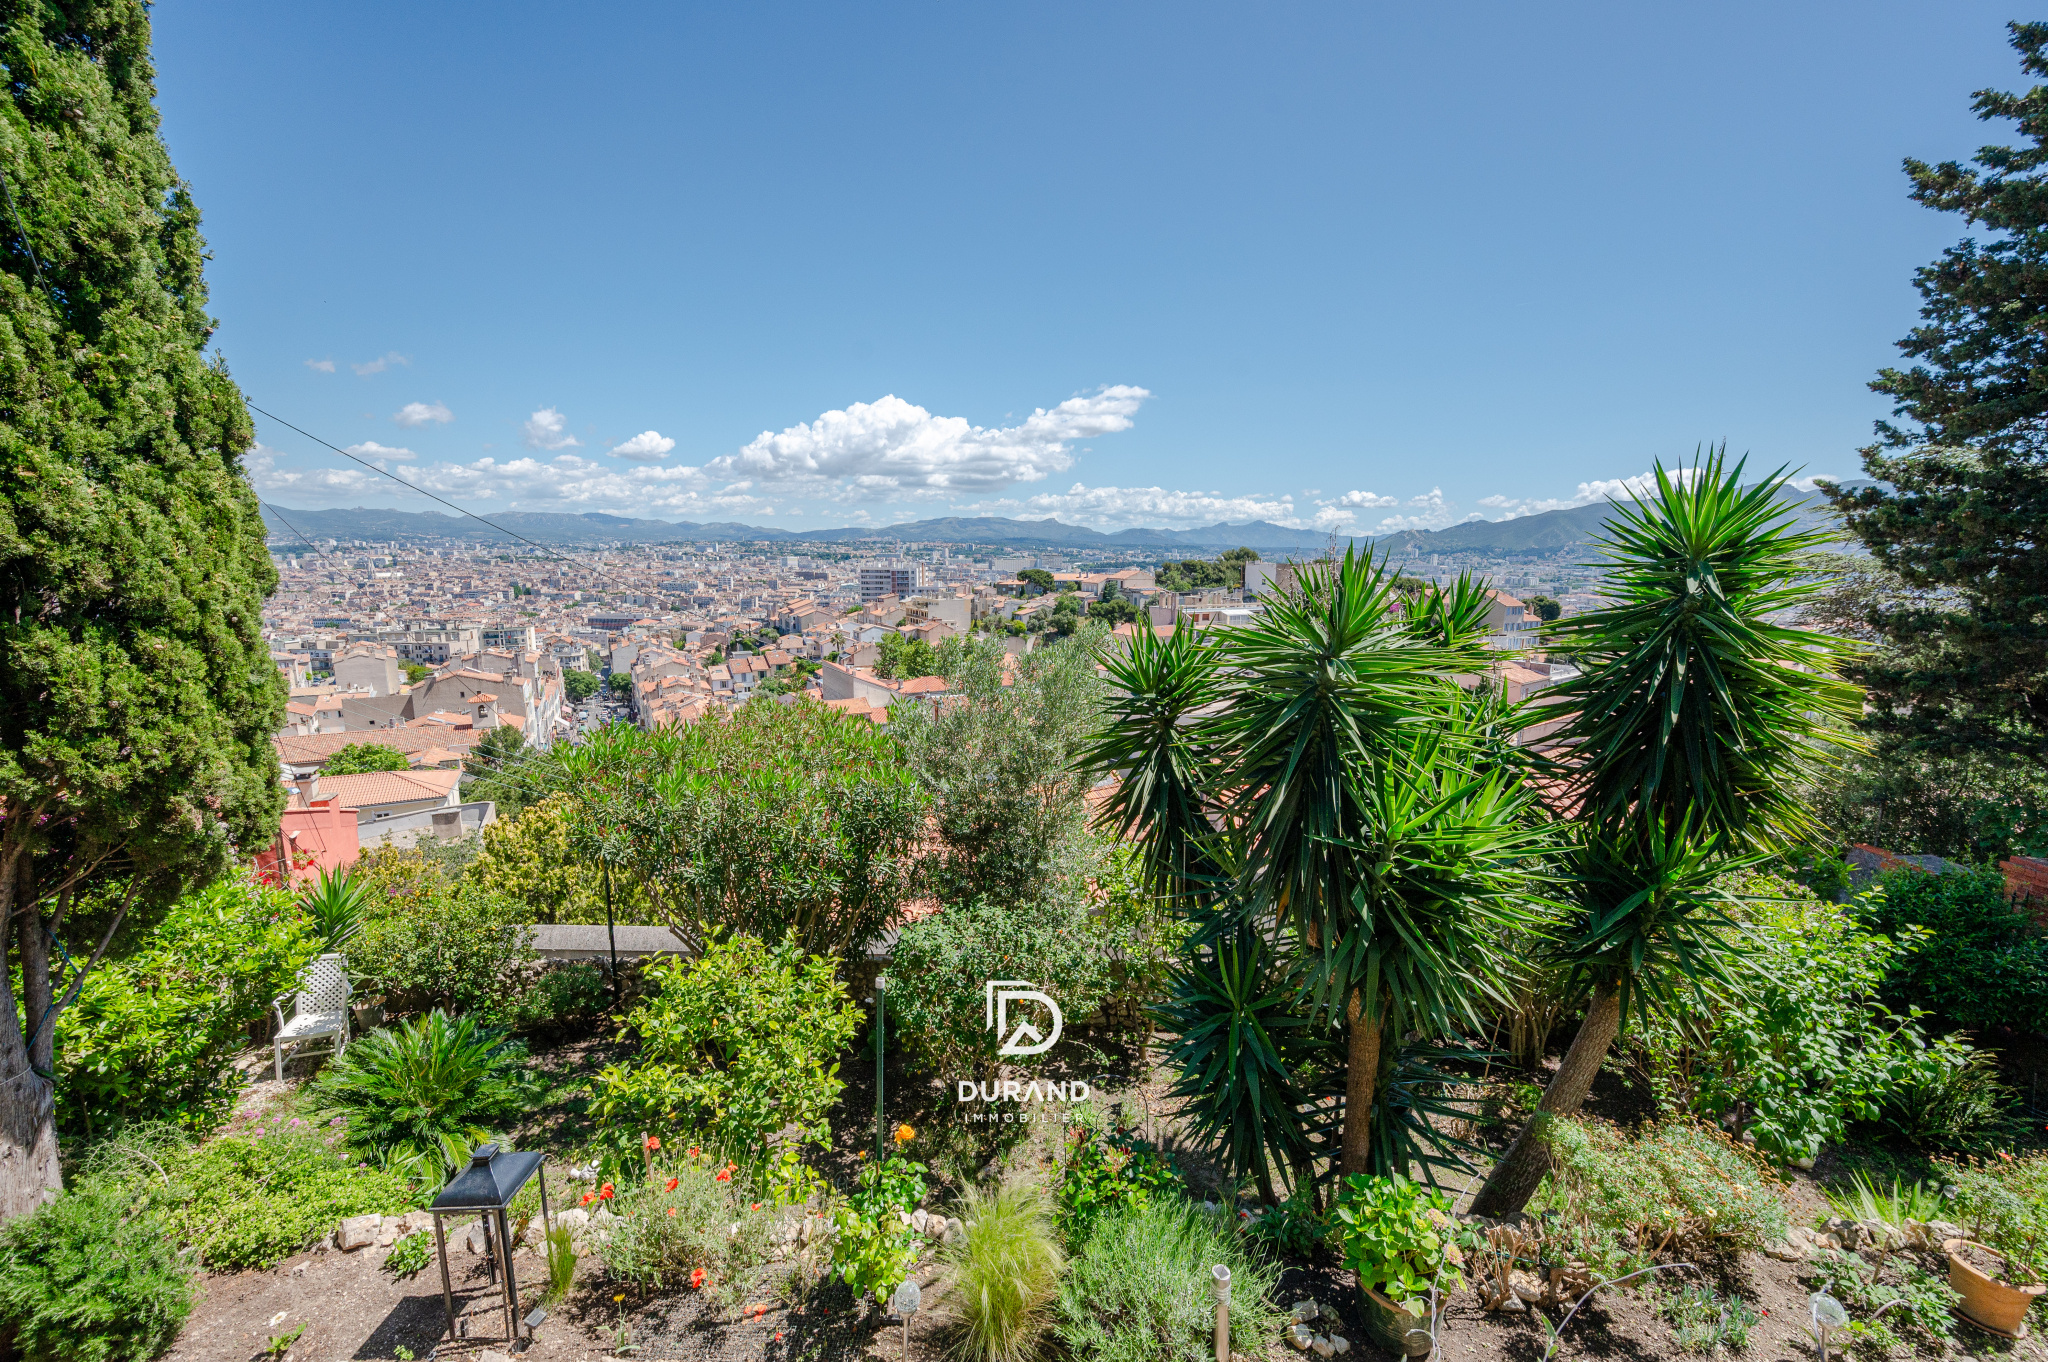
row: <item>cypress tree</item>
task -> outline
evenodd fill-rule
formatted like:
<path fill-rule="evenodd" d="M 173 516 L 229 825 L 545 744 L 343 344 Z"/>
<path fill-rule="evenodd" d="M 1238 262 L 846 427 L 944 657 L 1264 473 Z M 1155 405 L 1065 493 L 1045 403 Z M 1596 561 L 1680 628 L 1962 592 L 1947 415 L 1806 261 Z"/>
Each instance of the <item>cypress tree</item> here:
<path fill-rule="evenodd" d="M 249 415 L 224 366 L 204 357 L 209 332 L 198 212 L 159 135 L 146 7 L 137 0 L 0 0 L 6 93 L 0 104 L 0 166 L 8 189 L 0 224 L 0 1219 L 33 1210 L 60 1184 L 52 1118 L 54 1021 L 80 971 L 118 937 L 146 929 L 150 910 L 273 838 L 283 795 L 269 738 L 283 720 L 284 687 L 260 636 L 262 600 L 276 587 L 256 500 L 238 460 L 254 439 Z"/>

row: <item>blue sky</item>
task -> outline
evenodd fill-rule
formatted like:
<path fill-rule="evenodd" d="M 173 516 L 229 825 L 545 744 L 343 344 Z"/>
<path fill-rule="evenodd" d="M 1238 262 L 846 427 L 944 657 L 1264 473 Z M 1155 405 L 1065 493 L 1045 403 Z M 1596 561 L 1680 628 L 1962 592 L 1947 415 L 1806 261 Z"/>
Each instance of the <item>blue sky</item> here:
<path fill-rule="evenodd" d="M 1971 91 L 2022 84 L 2001 8 L 1975 3 L 1453 5 L 283 5 L 215 1 L 154 10 L 164 134 L 205 215 L 217 341 L 252 402 L 475 509 L 576 510 L 812 527 L 979 513 L 1180 527 L 1255 518 L 1370 532 L 1573 504 L 1709 440 L 1818 474 L 1850 475 L 1884 403 L 1864 387 L 1916 316 L 1910 273 L 1960 233 L 1958 223 L 1909 202 L 1900 157 L 1961 158 L 2010 131 L 1969 114 Z M 431 505 L 265 420 L 249 465 L 263 496 L 285 506 Z"/>

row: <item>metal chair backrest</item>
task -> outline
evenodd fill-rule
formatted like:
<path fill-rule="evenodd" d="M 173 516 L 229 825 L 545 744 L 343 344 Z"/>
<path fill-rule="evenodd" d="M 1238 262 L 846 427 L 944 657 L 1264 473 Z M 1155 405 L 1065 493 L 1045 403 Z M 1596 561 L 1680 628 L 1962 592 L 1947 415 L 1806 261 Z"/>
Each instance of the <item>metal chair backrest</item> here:
<path fill-rule="evenodd" d="M 315 958 L 307 967 L 301 988 L 295 999 L 295 1015 L 339 1014 L 347 1009 L 351 993 L 343 954 L 327 953 Z"/>

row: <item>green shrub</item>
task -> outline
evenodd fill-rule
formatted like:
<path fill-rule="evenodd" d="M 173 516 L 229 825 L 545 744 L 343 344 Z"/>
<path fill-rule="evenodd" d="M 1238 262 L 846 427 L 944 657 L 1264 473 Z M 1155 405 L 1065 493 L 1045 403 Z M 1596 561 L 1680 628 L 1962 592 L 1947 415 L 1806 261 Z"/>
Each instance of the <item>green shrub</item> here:
<path fill-rule="evenodd" d="M 518 1000 L 514 1012 L 516 1028 L 523 1032 L 551 1028 L 592 1025 L 603 1018 L 613 1001 L 612 987 L 603 969 L 594 964 L 574 963 L 543 970 Z"/>
<path fill-rule="evenodd" d="M 327 1142 L 340 1134 L 336 1128 L 300 1124 L 257 1128 L 261 1133 L 217 1139 L 195 1147 L 159 1146 L 148 1155 L 166 1171 L 168 1186 L 141 1185 L 143 1192 L 157 1199 L 175 1245 L 196 1247 L 204 1266 L 217 1271 L 265 1268 L 309 1247 L 333 1231 L 339 1219 L 357 1215 L 400 1211 L 421 1204 L 429 1189 L 396 1174 L 360 1165 L 357 1159 Z"/>
<path fill-rule="evenodd" d="M 387 1254 L 383 1266 L 385 1270 L 401 1278 L 411 1277 L 419 1273 L 433 1260 L 434 1246 L 432 1233 L 423 1229 L 397 1239 Z"/>
<path fill-rule="evenodd" d="M 1280 1269 L 1248 1250 L 1232 1231 L 1227 1211 L 1205 1211 L 1178 1195 L 1168 1195 L 1105 1215 L 1075 1256 L 1062 1286 L 1057 1312 L 1059 1333 L 1074 1356 L 1093 1362 L 1204 1362 L 1213 1357 L 1214 1300 L 1210 1268 L 1219 1263 L 1231 1270 L 1233 1349 L 1255 1357 L 1270 1349 L 1285 1321 L 1270 1300 Z"/>
<path fill-rule="evenodd" d="M 1071 1245 L 1087 1240 L 1098 1218 L 1110 1210 L 1141 1208 L 1178 1185 L 1173 1163 L 1142 1140 L 1130 1134 L 1107 1133 L 1077 1124 L 1066 1131 L 1066 1153 L 1061 1162 L 1057 1191 L 1059 1219 Z"/>
<path fill-rule="evenodd" d="M 886 1300 L 890 1292 L 907 1277 L 924 1243 L 906 1218 L 923 1199 L 927 1190 L 925 1165 L 893 1156 L 883 1163 L 865 1161 L 859 1171 L 857 1190 L 834 1211 L 833 1270 L 859 1297 L 872 1291 L 878 1300 Z"/>
<path fill-rule="evenodd" d="M 1750 1329 L 1760 1322 L 1761 1317 L 1753 1307 L 1736 1295 L 1723 1296 L 1708 1286 L 1693 1283 L 1665 1293 L 1658 1302 L 1659 1311 L 1673 1328 L 1675 1342 L 1682 1351 L 1713 1354 L 1723 1350 L 1738 1352 L 1747 1349 Z"/>
<path fill-rule="evenodd" d="M 0 1334 L 14 1333 L 13 1346 L 27 1362 L 144 1362 L 168 1348 L 193 1305 L 192 1273 L 157 1217 L 141 1210 L 119 1184 L 111 1183 L 61 1194 L 41 1210 L 0 1227 Z"/>
<path fill-rule="evenodd" d="M 1050 1320 L 1065 1264 L 1045 1196 L 1037 1187 L 1011 1181 L 990 1192 L 970 1190 L 960 1208 L 966 1235 L 945 1248 L 951 1299 L 947 1305 L 958 1333 L 953 1352 L 965 1362 L 1024 1362 L 1035 1355 Z"/>
<path fill-rule="evenodd" d="M 2004 1256 L 2016 1281 L 2048 1282 L 2048 1153 L 2017 1157 L 2001 1153 L 1995 1157 L 1949 1166 L 1956 1220 L 1970 1228 L 1975 1238 Z"/>
<path fill-rule="evenodd" d="M 770 1257 L 774 1214 L 753 1197 L 742 1171 L 716 1166 L 714 1160 L 696 1159 L 663 1170 L 654 1180 L 627 1186 L 614 1199 L 615 1217 L 596 1251 L 613 1279 L 671 1291 L 687 1287 L 719 1286 L 735 1301 L 748 1285 L 747 1272 Z M 704 1275 L 693 1282 L 692 1274 L 700 1268 Z"/>
<path fill-rule="evenodd" d="M 829 959 L 803 953 L 793 932 L 773 947 L 751 936 L 707 931 L 704 953 L 694 960 L 679 958 L 653 966 L 646 972 L 657 992 L 628 1015 L 625 1026 L 641 1043 L 635 1063 L 607 1067 L 597 1078 L 591 1109 L 615 1146 L 637 1141 L 641 1133 L 692 1130 L 754 1168 L 766 1166 L 784 1129 L 794 1127 L 797 1141 L 829 1139 L 826 1114 L 843 1087 L 835 1058 L 857 1029 L 859 1015 Z"/>
<path fill-rule="evenodd" d="M 1923 1064 L 1885 1098 L 1881 1111 L 1882 1120 L 1922 1149 L 1972 1150 L 1994 1144 L 2011 1132 L 2012 1093 L 1999 1081 L 1995 1056 L 1952 1038 L 1930 1050 L 1931 1063 Z"/>
<path fill-rule="evenodd" d="M 1455 1227 L 1449 1216 L 1451 1199 L 1439 1189 L 1424 1187 L 1403 1177 L 1346 1176 L 1333 1213 L 1347 1265 L 1356 1272 L 1361 1290 L 1374 1290 L 1414 1314 L 1428 1313 L 1431 1288 L 1447 1292 L 1463 1282 L 1451 1238 Z"/>
<path fill-rule="evenodd" d="M 1632 1139 L 1604 1121 L 1582 1118 L 1548 1120 L 1541 1126 L 1554 1162 L 1548 1180 L 1553 1199 L 1561 1201 L 1567 1215 L 1604 1232 L 1632 1232 L 1645 1252 L 1681 1245 L 1689 1250 L 1724 1246 L 1755 1250 L 1782 1239 L 1790 1226 L 1780 1188 L 1749 1154 L 1717 1132 L 1692 1123 L 1675 1122 L 1651 1128 Z"/>
<path fill-rule="evenodd" d="M 1027 978 L 1057 1001 L 1066 1019 L 1077 1022 L 1094 1010 L 1104 995 L 1108 978 L 1108 946 L 1085 904 L 1063 900 L 1002 904 L 985 901 L 951 905 L 903 930 L 892 956 L 887 1007 L 892 1030 L 926 1070 L 950 1081 L 994 1076 L 1002 1040 L 984 1021 L 988 980 Z M 1030 1069 L 1055 1061 L 1057 1048 L 1040 1055 L 1005 1057 L 1002 1063 Z M 1034 1023 L 1049 1033 L 1049 1020 L 1041 1016 Z"/>
<path fill-rule="evenodd" d="M 342 1120 L 349 1147 L 366 1158 L 426 1180 L 436 1180 L 465 1161 L 474 1145 L 490 1138 L 496 1124 L 516 1114 L 532 1097 L 535 1088 L 525 1067 L 526 1049 L 468 1017 L 451 1018 L 439 1010 L 391 1028 L 378 1029 L 352 1043 L 312 1084 L 309 1093 L 318 1118 Z"/>
<path fill-rule="evenodd" d="M 1665 1108 L 1712 1121 L 1731 1115 L 1762 1151 L 1782 1160 L 1814 1157 L 1822 1144 L 1843 1141 L 1848 1120 L 1877 1120 L 1882 1104 L 1942 1079 L 1969 1051 L 1956 1039 L 1930 1046 L 1918 1023 L 1887 1011 L 1874 1000 L 1888 974 L 1911 960 L 1925 933 L 1907 931 L 1897 940 L 1865 928 L 1847 908 L 1817 901 L 1797 885 L 1763 876 L 1749 876 L 1740 887 L 1750 898 L 1742 931 L 1749 976 L 1733 999 L 1704 1004 L 1692 998 L 1672 1013 L 1653 1017 L 1636 1035 L 1636 1053 Z"/>
<path fill-rule="evenodd" d="M 1922 1006 L 1966 1029 L 2003 1025 L 2031 1031 L 2048 1029 L 2048 943 L 2029 918 L 2006 901 L 2003 876 L 1993 870 L 1935 875 L 1913 869 L 1891 872 L 1856 901 L 1856 910 L 1873 929 L 1896 937 L 1913 926 L 1930 932 L 1926 945 L 1888 975 L 1885 992 L 1894 1007 Z"/>
<path fill-rule="evenodd" d="M 518 904 L 481 891 L 457 889 L 430 870 L 426 870 L 369 923 L 347 954 L 361 993 L 382 997 L 387 1008 L 398 1016 L 440 1009 L 507 1025 L 512 1019 L 536 959 Z"/>
<path fill-rule="evenodd" d="M 68 1133 L 102 1133 L 115 1123 L 171 1120 L 191 1128 L 218 1120 L 237 1090 L 229 1063 L 247 1041 L 247 1026 L 267 1013 L 272 998 L 289 989 L 317 946 L 287 894 L 229 875 L 180 899 L 139 951 L 103 963 L 88 975 L 75 1003 L 61 1012 L 56 1025 L 58 1121 Z"/>
<path fill-rule="evenodd" d="M 335 751 L 321 766 L 321 775 L 338 775 L 407 770 L 411 763 L 405 754 L 390 746 L 377 743 L 364 742 L 347 744 Z"/>

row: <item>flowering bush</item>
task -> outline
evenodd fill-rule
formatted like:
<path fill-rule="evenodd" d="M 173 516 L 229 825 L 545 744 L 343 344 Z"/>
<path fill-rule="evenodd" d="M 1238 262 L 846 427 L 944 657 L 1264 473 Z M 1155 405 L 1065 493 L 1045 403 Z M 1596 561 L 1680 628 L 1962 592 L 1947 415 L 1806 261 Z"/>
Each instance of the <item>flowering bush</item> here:
<path fill-rule="evenodd" d="M 681 1128 L 703 1131 L 712 1143 L 756 1168 L 771 1160 L 780 1131 L 795 1126 L 800 1141 L 829 1138 L 825 1115 L 843 1087 L 834 1057 L 855 1032 L 859 1016 L 828 958 L 803 953 L 792 934 L 773 947 L 749 935 L 708 933 L 704 953 L 694 960 L 676 959 L 648 969 L 657 992 L 628 1016 L 625 1027 L 642 1042 L 636 1063 L 608 1067 L 597 1077 L 592 1110 L 615 1146 L 630 1148 L 644 1130 Z"/>
<path fill-rule="evenodd" d="M 700 1156 L 661 1170 L 642 1184 L 620 1188 L 604 1183 L 595 1197 L 616 1216 L 597 1251 L 610 1277 L 662 1289 L 720 1287 L 743 1292 L 749 1270 L 769 1258 L 775 1214 L 753 1198 L 748 1182 L 731 1167 Z"/>
<path fill-rule="evenodd" d="M 56 1025 L 58 1121 L 65 1130 L 87 1136 L 117 1123 L 167 1119 L 190 1128 L 216 1121 L 234 1095 L 229 1066 L 251 1023 L 266 1015 L 271 999 L 288 989 L 318 947 L 288 893 L 228 875 L 179 899 L 140 951 L 104 962 L 88 975 L 75 1003 L 61 1012 Z"/>

